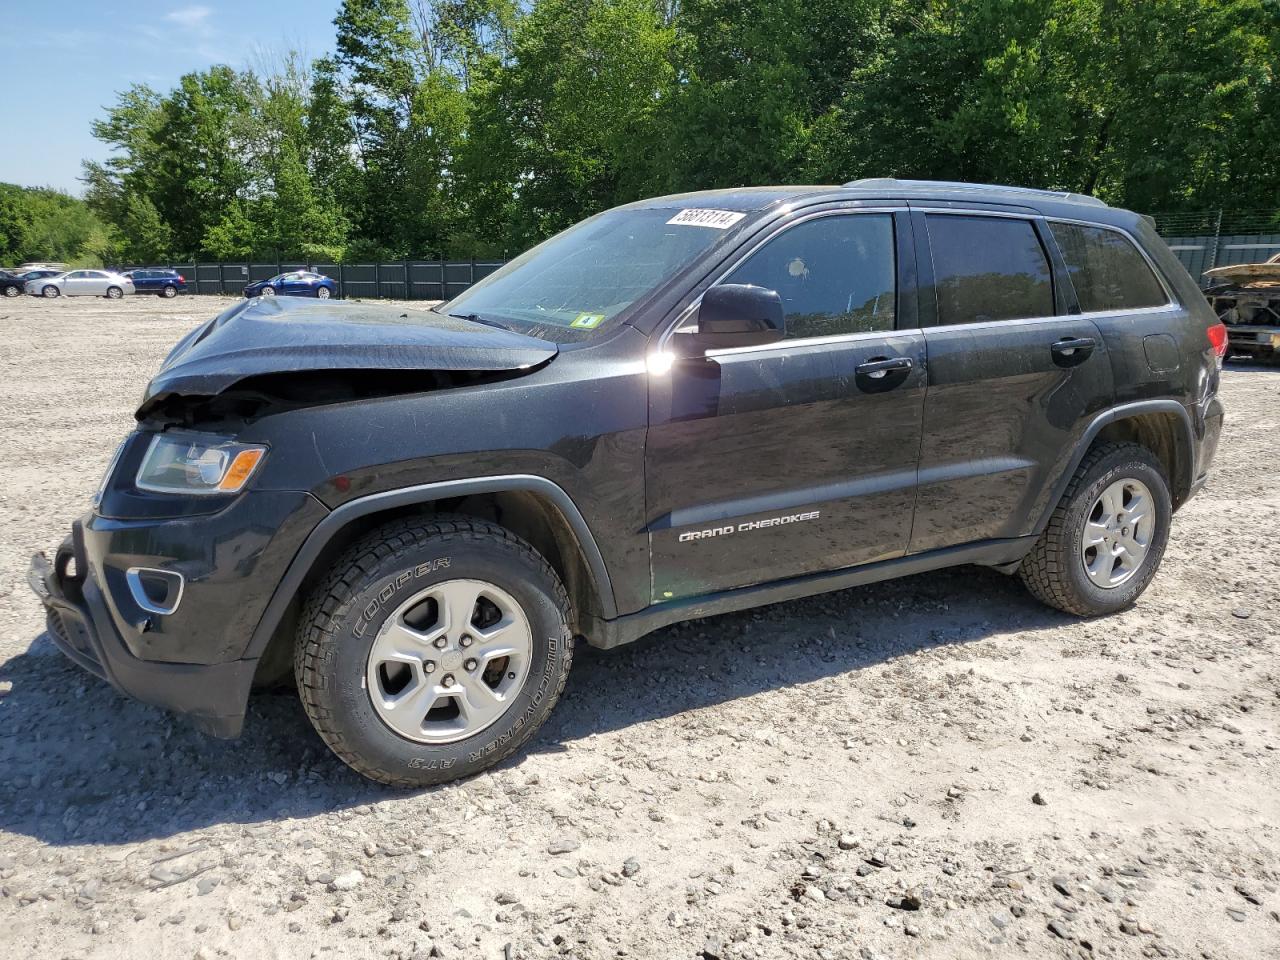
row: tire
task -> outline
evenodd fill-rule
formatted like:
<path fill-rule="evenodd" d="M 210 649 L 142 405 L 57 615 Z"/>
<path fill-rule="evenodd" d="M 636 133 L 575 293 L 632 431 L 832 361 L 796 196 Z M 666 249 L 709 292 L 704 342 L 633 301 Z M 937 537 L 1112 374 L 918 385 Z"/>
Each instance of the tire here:
<path fill-rule="evenodd" d="M 367 778 L 396 787 L 421 787 L 469 776 L 502 761 L 521 747 L 546 719 L 562 692 L 573 659 L 567 596 L 558 575 L 538 552 L 502 527 L 465 517 L 415 518 L 388 524 L 356 543 L 333 566 L 305 603 L 295 641 L 294 672 L 303 706 L 320 737 L 340 759 Z M 477 728 L 469 702 L 477 682 L 496 683 L 502 695 L 481 705 L 501 703 L 496 716 Z M 411 667 L 385 654 L 384 639 L 387 635 L 412 648 Z M 476 654 L 517 647 L 526 636 L 524 652 L 477 666 Z M 487 628 L 475 625 L 488 604 L 501 619 Z M 469 590 L 482 592 L 469 606 L 448 599 Z M 446 607 L 476 612 L 465 619 L 440 613 Z"/>
<path fill-rule="evenodd" d="M 275 296 L 276 292 L 274 289 L 269 286 L 263 286 L 258 293 L 258 297 L 271 297 Z"/>
<path fill-rule="evenodd" d="M 14 285 L 8 285 L 4 288 L 3 295 L 7 298 L 14 298 L 19 296 L 23 292 L 21 287 Z"/>
<path fill-rule="evenodd" d="M 43 297 L 52 299 L 61 295 L 61 291 L 55 285 L 47 285 L 43 287 L 41 292 Z"/>
<path fill-rule="evenodd" d="M 161 289 L 160 296 L 166 299 L 170 299 L 176 297 L 178 290 L 172 285 L 167 284 Z"/>
<path fill-rule="evenodd" d="M 330 290 L 326 287 L 317 287 L 316 296 L 319 299 L 328 299 L 332 296 Z"/>
<path fill-rule="evenodd" d="M 123 290 L 117 286 L 109 286 L 105 293 L 106 298 L 113 300 L 121 299 L 123 296 Z"/>
<path fill-rule="evenodd" d="M 1074 474 L 1042 534 L 1019 568 L 1020 578 L 1032 594 L 1043 603 L 1065 612 L 1087 617 L 1113 613 L 1131 606 L 1146 588 L 1157 571 L 1168 540 L 1172 509 L 1168 483 L 1162 464 L 1149 449 L 1133 443 L 1101 443 L 1090 450 Z M 1134 532 L 1131 544 L 1137 544 L 1143 519 L 1130 526 L 1104 512 L 1103 496 L 1119 489 L 1122 497 L 1150 499 L 1147 511 L 1114 498 L 1108 502 L 1121 505 L 1117 517 L 1131 509 L 1151 518 L 1152 527 L 1144 532 L 1147 542 L 1139 561 L 1125 568 L 1127 553 L 1111 556 L 1112 540 L 1090 550 L 1085 543 L 1086 533 L 1093 539 L 1101 532 L 1100 521 L 1116 526 L 1113 534 Z M 1100 585 L 1099 580 L 1117 580 L 1113 586 Z"/>

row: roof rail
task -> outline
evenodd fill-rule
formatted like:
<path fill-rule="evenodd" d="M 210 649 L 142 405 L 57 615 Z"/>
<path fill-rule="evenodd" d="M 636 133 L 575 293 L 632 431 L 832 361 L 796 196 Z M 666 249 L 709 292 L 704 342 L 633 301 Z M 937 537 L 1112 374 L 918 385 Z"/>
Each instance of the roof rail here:
<path fill-rule="evenodd" d="M 1098 198 L 1083 194 L 1023 187 L 950 181 L 908 180 L 887 177 L 880 178 L 865 178 L 845 183 L 844 187 L 853 188 L 876 189 L 907 188 L 915 189 L 938 188 L 950 191 L 991 191 L 1019 195 L 1047 197 L 1088 205 L 1106 207 L 1106 203 Z"/>

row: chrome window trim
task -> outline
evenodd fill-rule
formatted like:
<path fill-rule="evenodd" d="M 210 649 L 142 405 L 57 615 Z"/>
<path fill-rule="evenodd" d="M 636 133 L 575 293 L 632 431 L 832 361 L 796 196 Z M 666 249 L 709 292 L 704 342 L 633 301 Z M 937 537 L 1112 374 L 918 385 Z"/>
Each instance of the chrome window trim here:
<path fill-rule="evenodd" d="M 813 220 L 835 216 L 855 216 L 868 213 L 891 214 L 910 211 L 904 202 L 888 206 L 865 207 L 819 210 L 780 224 L 753 244 L 708 284 L 708 289 L 718 285 L 763 246 L 786 231 Z M 867 336 L 881 336 L 898 332 L 896 328 L 882 331 L 861 331 L 847 334 L 787 340 L 756 346 L 707 351 L 706 356 L 728 355 L 749 352 L 762 352 L 826 342 L 836 342 L 840 339 Z M 676 317 L 658 339 L 657 346 L 651 350 L 652 355 L 664 353 L 670 340 L 701 302 L 704 291 L 678 312 Z M 894 286 L 895 298 L 897 293 L 897 252 L 895 247 L 895 269 Z"/>
<path fill-rule="evenodd" d="M 1175 313 L 1182 309 L 1176 305 L 1130 310 L 1069 314 L 948 324 L 921 328 L 922 332 L 928 333 L 986 329 L 990 328 L 1007 327 L 1012 324 L 1034 324 L 1054 322 L 1060 323 L 1112 316 L 1131 316 L 1137 314 Z"/>
<path fill-rule="evenodd" d="M 908 337 L 922 333 L 922 328 L 898 329 L 885 330 L 859 331 L 843 334 L 792 340 L 785 340 L 770 344 L 733 348 L 724 348 L 706 351 L 705 356 L 710 357 L 732 356 L 774 350 L 784 346 L 800 348 L 842 343 L 855 340 L 896 336 Z"/>
<path fill-rule="evenodd" d="M 1060 223 L 1083 226 L 1117 233 L 1124 237 L 1139 254 L 1157 280 L 1166 297 L 1165 304 L 1139 308 L 1098 311 L 1089 311 L 1088 315 L 1118 315 L 1166 308 L 1170 306 L 1181 306 L 1165 278 L 1142 246 L 1131 232 L 1126 229 L 1112 225 L 1060 217 L 1045 217 L 1047 224 Z"/>

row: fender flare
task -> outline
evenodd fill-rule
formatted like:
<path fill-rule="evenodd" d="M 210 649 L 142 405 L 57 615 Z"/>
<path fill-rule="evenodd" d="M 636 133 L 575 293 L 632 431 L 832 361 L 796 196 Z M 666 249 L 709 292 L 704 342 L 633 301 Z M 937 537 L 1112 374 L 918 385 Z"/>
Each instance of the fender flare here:
<path fill-rule="evenodd" d="M 1071 458 L 1055 482 L 1050 496 L 1033 531 L 1033 536 L 1038 536 L 1044 529 L 1070 481 L 1093 442 L 1104 427 L 1114 422 L 1134 416 L 1158 413 L 1174 413 L 1184 429 L 1187 455 L 1184 476 L 1170 479 L 1181 488 L 1190 490 L 1195 468 L 1195 435 L 1190 414 L 1181 402 L 1171 399 L 1154 399 L 1123 404 L 1108 409 L 1100 413 L 1091 421 L 1073 450 Z"/>
<path fill-rule="evenodd" d="M 544 496 L 558 509 L 570 526 L 583 552 L 584 559 L 593 579 L 604 620 L 617 617 L 617 610 L 611 580 L 601 552 L 586 520 L 570 496 L 557 483 L 537 475 L 515 474 L 450 480 L 395 489 L 357 498 L 339 506 L 322 519 L 307 537 L 279 582 L 243 654 L 244 660 L 261 657 L 291 603 L 325 546 L 350 522 L 360 517 L 394 508 L 429 503 L 439 500 L 485 493 L 528 491 Z"/>

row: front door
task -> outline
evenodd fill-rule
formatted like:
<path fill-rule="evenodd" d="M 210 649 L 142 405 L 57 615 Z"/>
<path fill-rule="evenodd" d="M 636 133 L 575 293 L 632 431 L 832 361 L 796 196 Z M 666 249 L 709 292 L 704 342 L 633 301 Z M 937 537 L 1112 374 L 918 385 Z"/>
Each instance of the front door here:
<path fill-rule="evenodd" d="M 909 218 L 889 212 L 817 213 L 772 235 L 721 278 L 721 282 L 754 284 L 778 291 L 784 303 L 788 330 L 785 341 L 760 347 L 719 350 L 677 361 L 665 375 L 651 377 L 646 483 L 654 602 L 689 597 L 900 556 L 906 551 L 911 525 L 925 384 L 923 338 L 915 324 L 915 283 L 902 284 L 900 277 L 913 277 Z"/>
<path fill-rule="evenodd" d="M 932 212 L 915 214 L 916 237 L 928 236 L 919 256 L 922 291 L 936 291 L 936 316 L 932 296 L 922 309 L 929 370 L 920 464 L 920 482 L 910 553 L 984 540 L 1012 538 L 1031 532 L 1044 505 L 1043 497 L 1087 419 L 1113 402 L 1112 368 L 1102 336 L 1091 319 L 1069 315 L 1066 291 L 1056 288 L 1050 262 L 1057 257 L 1044 225 L 1029 217 Z"/>
<path fill-rule="evenodd" d="M 63 281 L 62 288 L 64 295 L 73 296 L 87 294 L 89 271 L 80 270 L 82 271 L 73 271 L 68 274 Z"/>

